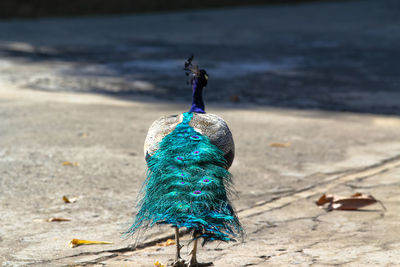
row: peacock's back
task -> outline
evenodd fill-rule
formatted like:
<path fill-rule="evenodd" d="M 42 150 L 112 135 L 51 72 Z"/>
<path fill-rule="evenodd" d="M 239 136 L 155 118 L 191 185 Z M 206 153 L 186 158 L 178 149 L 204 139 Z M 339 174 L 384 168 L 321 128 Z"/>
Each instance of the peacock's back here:
<path fill-rule="evenodd" d="M 228 169 L 232 164 L 235 153 L 235 148 L 233 138 L 230 130 L 226 122 L 220 117 L 216 115 L 207 113 L 193 113 L 193 117 L 189 124 L 194 130 L 207 137 L 208 137 L 211 143 L 219 148 L 224 154 L 224 158 L 226 159 Z M 144 154 L 146 159 L 151 156 L 157 151 L 159 143 L 163 140 L 163 138 L 175 130 L 176 126 L 182 122 L 183 118 L 183 114 L 178 115 L 164 116 L 155 121 L 154 122 L 149 129 L 144 146 Z"/>
<path fill-rule="evenodd" d="M 201 90 L 207 85 L 208 76 L 205 70 L 200 70 L 191 64 L 192 56 L 185 64 L 185 70 L 190 71 L 193 93 L 192 107 L 189 111 L 182 114 L 162 117 L 154 122 L 149 129 L 145 142 L 144 149 L 148 170 L 146 179 L 140 192 L 140 199 L 137 205 L 138 212 L 129 232 L 134 233 L 139 229 L 145 229 L 157 224 L 168 224 L 178 229 L 184 227 L 193 233 L 193 240 L 203 238 L 203 243 L 214 240 L 227 241 L 233 241 L 235 237 L 243 235 L 243 230 L 236 213 L 230 201 L 229 196 L 232 191 L 232 176 L 228 170 L 234 159 L 235 149 L 232 135 L 225 121 L 218 116 L 211 114 L 206 114 Z M 190 266 L 197 266 L 194 252 Z M 177 242 L 178 260 L 180 246 Z M 177 239 L 179 230 L 175 233 Z"/>

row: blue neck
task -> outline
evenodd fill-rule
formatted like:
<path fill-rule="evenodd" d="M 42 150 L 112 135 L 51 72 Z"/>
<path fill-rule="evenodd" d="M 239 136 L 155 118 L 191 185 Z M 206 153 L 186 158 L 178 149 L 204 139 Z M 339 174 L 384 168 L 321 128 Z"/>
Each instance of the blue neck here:
<path fill-rule="evenodd" d="M 205 107 L 202 95 L 203 89 L 204 86 L 199 82 L 199 79 L 194 79 L 193 82 L 192 86 L 193 90 L 192 97 L 192 104 L 191 108 L 189 112 L 204 113 L 205 113 Z"/>

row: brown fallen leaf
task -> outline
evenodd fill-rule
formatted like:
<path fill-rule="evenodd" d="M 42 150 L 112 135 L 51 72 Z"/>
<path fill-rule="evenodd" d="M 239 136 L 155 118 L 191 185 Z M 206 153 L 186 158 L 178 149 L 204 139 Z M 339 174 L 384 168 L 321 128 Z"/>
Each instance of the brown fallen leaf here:
<path fill-rule="evenodd" d="M 167 241 L 159 243 L 157 243 L 157 246 L 169 246 L 174 245 L 176 244 L 175 240 L 171 239 L 168 239 Z"/>
<path fill-rule="evenodd" d="M 90 135 L 88 133 L 84 132 L 82 133 L 81 133 L 78 135 L 82 138 L 86 138 Z"/>
<path fill-rule="evenodd" d="M 338 210 L 357 210 L 366 206 L 377 203 L 381 204 L 381 205 L 385 211 L 386 209 L 382 202 L 376 199 L 371 195 L 364 194 L 360 193 L 356 193 L 348 197 L 344 197 L 335 195 L 327 194 L 329 195 L 323 194 L 316 202 L 316 204 L 321 207 L 328 202 L 327 211 Z"/>
<path fill-rule="evenodd" d="M 236 94 L 232 94 L 234 95 L 231 95 L 231 101 L 234 102 L 239 102 L 240 100 L 240 96 Z"/>
<path fill-rule="evenodd" d="M 95 241 L 83 240 L 77 239 L 73 239 L 69 242 L 69 246 L 72 248 L 82 245 L 86 245 L 99 244 L 113 244 L 112 242 L 100 241 Z"/>
<path fill-rule="evenodd" d="M 42 219 L 35 219 L 32 221 L 39 222 L 60 222 L 69 221 L 71 220 L 66 218 L 50 217 L 52 218 Z"/>
<path fill-rule="evenodd" d="M 68 197 L 64 195 L 62 198 L 65 203 L 73 203 L 77 201 L 77 197 L 72 198 L 68 198 Z"/>
<path fill-rule="evenodd" d="M 65 161 L 61 164 L 64 166 L 79 166 L 79 162 L 75 162 Z"/>
<path fill-rule="evenodd" d="M 289 147 L 290 145 L 290 143 L 270 143 L 269 146 L 274 147 L 283 147 L 281 148 L 285 147 Z"/>
<path fill-rule="evenodd" d="M 49 218 L 45 221 L 50 222 L 59 222 L 70 221 L 70 219 L 57 217 L 53 217 Z"/>

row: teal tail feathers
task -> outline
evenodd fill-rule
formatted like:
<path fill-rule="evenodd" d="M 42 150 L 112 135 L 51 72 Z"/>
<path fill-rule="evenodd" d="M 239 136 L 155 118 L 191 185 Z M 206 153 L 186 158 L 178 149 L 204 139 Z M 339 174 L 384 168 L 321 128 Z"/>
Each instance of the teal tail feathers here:
<path fill-rule="evenodd" d="M 148 159 L 148 169 L 147 178 L 141 190 L 141 199 L 138 204 L 138 213 L 133 224 L 128 232 L 133 233 L 140 228 L 151 227 L 156 224 L 167 224 L 179 227 L 185 227 L 190 230 L 196 231 L 198 237 L 203 238 L 205 242 L 214 240 L 231 241 L 236 235 L 242 235 L 242 228 L 228 198 L 229 190 L 232 182 L 231 175 L 226 168 L 226 161 L 221 150 L 210 142 L 208 138 L 195 131 L 189 124 L 194 113 L 184 113 L 183 121 L 175 129 L 160 142 L 159 147 L 155 154 Z"/>

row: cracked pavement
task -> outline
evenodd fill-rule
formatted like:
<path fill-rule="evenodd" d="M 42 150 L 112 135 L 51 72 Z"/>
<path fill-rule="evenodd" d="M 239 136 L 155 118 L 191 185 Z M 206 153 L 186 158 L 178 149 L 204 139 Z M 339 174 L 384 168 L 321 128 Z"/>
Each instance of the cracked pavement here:
<path fill-rule="evenodd" d="M 149 125 L 161 115 L 180 113 L 188 109 L 191 89 L 185 86 L 185 78 L 180 71 L 181 57 L 194 51 L 211 75 L 206 94 L 207 112 L 218 114 L 226 120 L 233 133 L 236 146 L 236 157 L 232 168 L 237 194 L 233 201 L 246 232 L 245 240 L 234 243 L 213 243 L 201 248 L 198 256 L 200 261 L 213 261 L 216 266 L 400 266 L 400 149 L 399 76 L 396 69 L 398 46 L 398 2 L 390 1 L 356 1 L 242 8 L 129 16 L 2 21 L 0 27 L 0 215 L 0 266 L 154 266 L 154 262 L 170 263 L 174 255 L 174 246 L 162 247 L 155 245 L 172 237 L 169 227 L 155 227 L 138 238 L 121 238 L 133 219 L 135 199 L 145 175 L 143 144 Z M 347 196 L 355 192 L 370 193 L 387 207 L 386 213 L 376 204 L 359 211 L 324 211 L 313 203 L 325 192 Z M 112 245 L 67 247 L 72 238 L 111 241 Z M 50 217 L 69 218 L 68 222 L 43 222 Z M 77 202 L 66 204 L 61 200 L 64 195 L 77 198 Z M 233 35 L 230 22 L 244 31 L 242 35 Z M 64 161 L 79 162 L 79 166 L 63 166 Z M 270 143 L 286 143 L 288 147 L 272 147 Z M 246 23 L 233 23 L 239 17 L 248 19 Z M 187 241 L 181 253 L 186 256 L 189 251 Z M 233 83 L 227 85 L 227 72 Z M 325 20 L 326 16 L 339 20 Z"/>

